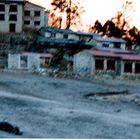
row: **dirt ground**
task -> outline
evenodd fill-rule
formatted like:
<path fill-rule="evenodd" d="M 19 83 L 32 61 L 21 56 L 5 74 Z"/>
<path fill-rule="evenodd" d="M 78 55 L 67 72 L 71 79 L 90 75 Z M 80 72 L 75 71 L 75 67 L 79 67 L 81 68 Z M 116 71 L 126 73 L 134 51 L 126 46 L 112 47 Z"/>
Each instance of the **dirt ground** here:
<path fill-rule="evenodd" d="M 124 81 L 104 79 L 105 80 L 94 79 L 89 82 L 83 81 L 70 80 L 55 78 L 50 78 L 46 76 L 33 75 L 28 73 L 16 73 L 0 72 L 0 120 L 1 122 L 5 121 L 19 127 L 23 134 L 24 135 L 18 136 L 0 131 L 0 137 L 3 138 L 51 138 L 94 138 L 92 139 L 101 138 L 120 138 L 124 139 L 125 138 L 129 139 L 131 138 L 135 139 L 140 138 L 140 81 Z M 94 93 L 106 93 L 112 91 L 127 91 L 127 94 L 122 94 L 103 96 L 95 96 Z M 92 96 L 86 96 L 90 94 Z"/>

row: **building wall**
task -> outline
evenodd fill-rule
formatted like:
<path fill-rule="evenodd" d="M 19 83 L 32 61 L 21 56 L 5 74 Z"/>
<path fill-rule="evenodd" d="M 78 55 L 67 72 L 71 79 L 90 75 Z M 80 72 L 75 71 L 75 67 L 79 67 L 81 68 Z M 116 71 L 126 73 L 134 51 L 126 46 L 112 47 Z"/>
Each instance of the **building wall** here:
<path fill-rule="evenodd" d="M 20 67 L 20 54 L 8 54 L 8 69 L 19 69 Z"/>
<path fill-rule="evenodd" d="M 45 37 L 48 38 L 46 37 L 51 37 L 51 33 L 49 32 L 45 32 Z"/>
<path fill-rule="evenodd" d="M 84 52 L 81 52 L 75 55 L 74 56 L 74 63 L 73 67 L 74 73 L 81 75 L 91 75 L 93 70 L 93 64 L 94 60 L 92 56 Z"/>
<path fill-rule="evenodd" d="M 30 55 L 28 55 L 28 69 L 31 70 L 38 70 L 40 67 L 40 59 L 38 55 L 34 54 Z"/>
<path fill-rule="evenodd" d="M 115 48 L 114 43 L 115 42 L 110 42 L 106 41 L 108 42 L 104 41 L 105 42 L 101 41 L 97 41 L 97 40 L 93 38 L 90 42 L 94 44 L 93 45 L 98 47 L 102 47 Z M 120 49 L 125 50 L 126 50 L 126 43 L 120 43 Z"/>
<path fill-rule="evenodd" d="M 48 13 L 44 11 L 44 8 L 39 7 L 35 5 L 28 3 L 27 3 L 24 5 L 24 28 L 29 28 L 38 29 L 44 26 L 48 26 Z M 35 16 L 35 12 L 38 12 L 36 11 L 40 12 L 40 15 L 36 16 L 38 15 Z M 30 13 L 29 15 L 25 14 L 25 12 L 26 12 L 29 11 Z M 28 25 L 27 22 L 30 22 Z"/>
<path fill-rule="evenodd" d="M 4 12 L 0 12 L 0 14 L 4 14 L 5 19 L 2 21 L 1 19 L 0 24 L 0 32 L 1 32 L 5 33 L 10 32 L 9 29 L 10 24 L 15 24 L 15 31 L 16 33 L 21 32 L 22 32 L 22 25 L 23 17 L 22 19 L 23 15 L 23 8 L 22 4 L 13 3 L 15 4 L 11 3 L 7 4 L 2 3 L 5 5 L 5 10 Z M 15 12 L 11 12 L 9 11 L 10 7 L 10 5 L 17 5 L 17 11 Z M 10 15 L 15 15 L 17 16 L 17 20 L 15 21 L 10 21 L 9 19 Z"/>
<path fill-rule="evenodd" d="M 85 52 L 81 52 L 75 55 L 74 56 L 74 60 L 73 69 L 75 74 L 83 75 L 87 75 L 102 74 L 118 74 L 116 75 L 120 74 L 120 69 L 118 70 L 119 63 L 117 62 L 120 62 L 116 59 L 115 58 L 95 57 Z M 99 68 L 97 68 L 97 60 L 101 60 L 103 65 L 101 69 Z M 114 61 L 114 69 L 111 69 L 107 66 L 109 66 L 109 61 Z M 120 66 L 119 68 L 121 68 Z"/>
<path fill-rule="evenodd" d="M 70 39 L 79 40 L 79 36 L 74 34 L 68 34 L 68 39 Z"/>
<path fill-rule="evenodd" d="M 124 50 L 126 50 L 126 44 L 124 43 L 121 44 L 121 49 Z"/>
<path fill-rule="evenodd" d="M 40 67 L 40 60 L 39 55 L 33 54 L 26 55 L 16 54 L 8 54 L 8 69 L 21 69 L 34 70 L 38 70 Z M 27 56 L 27 67 L 23 67 L 21 66 L 22 64 L 20 63 L 23 63 L 21 59 L 21 56 Z"/>
<path fill-rule="evenodd" d="M 64 37 L 63 33 L 56 33 L 55 39 L 56 38 L 64 38 Z"/>

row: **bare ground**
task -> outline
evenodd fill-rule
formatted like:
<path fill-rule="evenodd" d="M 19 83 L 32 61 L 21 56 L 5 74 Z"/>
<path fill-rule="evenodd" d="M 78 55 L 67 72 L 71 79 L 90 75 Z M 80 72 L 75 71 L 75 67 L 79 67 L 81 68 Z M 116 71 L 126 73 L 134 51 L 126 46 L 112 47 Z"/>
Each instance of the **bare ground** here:
<path fill-rule="evenodd" d="M 51 78 L 44 76 L 34 75 L 26 73 L 14 73 L 0 72 L 0 121 L 5 121 L 19 127 L 23 134 L 22 136 L 17 136 L 0 131 L 0 138 L 15 138 L 19 137 L 24 138 L 123 138 L 140 138 L 140 81 L 124 81 L 104 79 L 100 80 L 96 79 L 87 82 L 83 81 L 70 80 L 55 78 Z M 104 93 L 111 92 L 114 91 L 127 91 L 127 94 L 119 94 L 103 96 L 94 96 L 95 93 Z M 91 96 L 86 96 L 90 94 Z"/>

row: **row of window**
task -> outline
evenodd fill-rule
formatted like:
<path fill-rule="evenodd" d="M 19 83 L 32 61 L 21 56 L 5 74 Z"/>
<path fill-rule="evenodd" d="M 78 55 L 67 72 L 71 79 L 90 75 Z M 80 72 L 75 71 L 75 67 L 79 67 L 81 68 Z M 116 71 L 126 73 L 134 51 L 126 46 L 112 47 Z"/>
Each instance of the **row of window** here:
<path fill-rule="evenodd" d="M 121 43 L 117 42 L 115 42 L 114 45 L 115 48 L 121 48 Z M 102 46 L 107 48 L 111 45 L 109 43 L 105 43 L 105 41 L 102 45 Z"/>
<path fill-rule="evenodd" d="M 104 70 L 104 60 L 100 59 L 96 59 L 95 62 L 95 69 L 98 70 Z M 132 67 L 133 63 L 132 65 L 132 62 L 125 62 L 124 65 L 124 72 L 127 73 L 132 73 L 133 72 Z M 115 60 L 108 60 L 107 63 L 107 70 L 110 70 L 115 71 Z M 135 73 L 140 73 L 140 63 L 135 63 Z"/>
<path fill-rule="evenodd" d="M 17 15 L 13 14 L 10 14 L 9 17 L 9 21 L 17 21 Z M 4 14 L 0 14 L 0 21 L 4 21 L 5 19 L 5 15 Z M 39 26 L 40 25 L 40 21 L 34 21 L 34 25 Z M 27 20 L 25 21 L 24 22 L 25 25 L 30 25 L 30 21 Z"/>
<path fill-rule="evenodd" d="M 51 33 L 50 37 L 56 38 L 54 37 L 56 37 L 56 33 Z M 68 39 L 68 34 L 64 34 L 63 37 L 63 38 Z"/>
<path fill-rule="evenodd" d="M 31 11 L 27 10 L 25 11 L 24 12 L 24 16 L 31 16 Z M 41 13 L 39 12 L 41 11 L 34 11 L 34 16 L 38 17 L 38 15 L 39 17 Z"/>
<path fill-rule="evenodd" d="M 100 59 L 96 59 L 95 62 L 95 69 L 98 70 L 104 70 L 104 60 Z M 107 60 L 107 70 L 110 70 L 115 71 L 115 60 Z"/>
<path fill-rule="evenodd" d="M 17 12 L 17 8 L 18 10 L 17 6 L 18 5 L 10 5 L 9 12 Z M 3 12 L 5 11 L 5 5 L 4 4 L 0 4 L 0 11 Z"/>
<path fill-rule="evenodd" d="M 10 14 L 9 17 L 9 21 L 17 21 L 17 15 L 13 14 Z M 5 19 L 5 14 L 0 14 L 0 21 L 4 21 Z"/>
<path fill-rule="evenodd" d="M 124 65 L 124 72 L 128 73 L 132 73 L 133 69 L 132 71 L 132 63 L 130 62 L 125 62 Z M 136 63 L 135 66 L 135 73 L 140 73 L 140 63 Z"/>
<path fill-rule="evenodd" d="M 40 25 L 40 21 L 34 21 L 34 25 L 39 26 Z M 30 25 L 30 21 L 29 20 L 25 20 L 24 23 L 26 25 Z"/>

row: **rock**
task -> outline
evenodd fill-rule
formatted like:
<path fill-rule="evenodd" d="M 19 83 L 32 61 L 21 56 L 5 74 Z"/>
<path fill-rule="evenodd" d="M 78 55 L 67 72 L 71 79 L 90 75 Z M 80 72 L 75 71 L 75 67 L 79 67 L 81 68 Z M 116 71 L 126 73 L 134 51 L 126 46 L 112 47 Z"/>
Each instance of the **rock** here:
<path fill-rule="evenodd" d="M 7 122 L 0 122 L 0 131 L 4 131 L 10 133 L 12 133 L 16 135 L 22 135 L 22 133 L 19 129 L 18 127 L 14 127 L 14 126 Z"/>
<path fill-rule="evenodd" d="M 121 109 L 117 109 L 117 110 L 114 111 L 116 112 L 121 112 Z"/>

